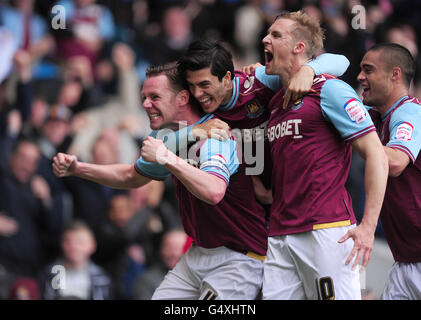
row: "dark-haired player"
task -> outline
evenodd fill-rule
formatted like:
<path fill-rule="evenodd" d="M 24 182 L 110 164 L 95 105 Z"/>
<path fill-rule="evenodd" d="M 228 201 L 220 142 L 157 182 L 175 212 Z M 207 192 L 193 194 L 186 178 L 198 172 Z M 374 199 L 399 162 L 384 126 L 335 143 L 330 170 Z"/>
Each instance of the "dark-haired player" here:
<path fill-rule="evenodd" d="M 409 299 L 421 300 L 421 158 L 420 154 L 421 142 L 421 104 L 420 100 L 409 95 L 409 88 L 415 72 L 415 63 L 409 51 L 398 44 L 385 43 L 376 45 L 367 51 L 361 62 L 361 70 L 358 79 L 363 89 L 363 102 L 373 108 L 370 112 L 372 116 L 389 161 L 389 177 L 382 209 L 380 215 L 383 229 L 394 258 L 395 263 L 390 273 L 388 282 L 381 298 L 394 300 Z"/>

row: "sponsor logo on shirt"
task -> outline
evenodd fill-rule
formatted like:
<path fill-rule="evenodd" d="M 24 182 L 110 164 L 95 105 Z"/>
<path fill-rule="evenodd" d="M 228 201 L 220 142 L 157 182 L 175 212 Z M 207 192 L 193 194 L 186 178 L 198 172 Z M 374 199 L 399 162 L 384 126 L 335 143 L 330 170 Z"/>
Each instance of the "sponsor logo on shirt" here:
<path fill-rule="evenodd" d="M 270 142 L 274 141 L 276 139 L 286 136 L 291 136 L 295 139 L 299 139 L 303 137 L 300 133 L 300 132 L 299 124 L 303 123 L 301 119 L 291 119 L 289 120 L 283 121 L 275 126 L 269 127 L 268 130 L 268 138 Z"/>
<path fill-rule="evenodd" d="M 366 111 L 365 110 L 359 102 L 354 98 L 348 100 L 344 106 L 344 108 L 348 115 L 352 121 L 358 124 L 362 122 L 366 119 L 367 115 Z"/>
<path fill-rule="evenodd" d="M 257 101 L 253 101 L 246 105 L 247 115 L 249 118 L 253 119 L 257 118 L 263 114 L 264 110 L 264 109 Z"/>
<path fill-rule="evenodd" d="M 267 127 L 268 121 L 265 121 L 265 122 L 253 128 L 247 129 L 241 129 L 235 128 L 232 130 L 232 134 L 237 142 L 241 141 L 245 143 L 253 142 L 262 141 L 267 138 Z"/>
<path fill-rule="evenodd" d="M 393 136 L 393 140 L 402 141 L 411 141 L 414 129 L 414 128 L 410 123 L 406 122 L 403 122 L 398 125 L 394 138 Z"/>

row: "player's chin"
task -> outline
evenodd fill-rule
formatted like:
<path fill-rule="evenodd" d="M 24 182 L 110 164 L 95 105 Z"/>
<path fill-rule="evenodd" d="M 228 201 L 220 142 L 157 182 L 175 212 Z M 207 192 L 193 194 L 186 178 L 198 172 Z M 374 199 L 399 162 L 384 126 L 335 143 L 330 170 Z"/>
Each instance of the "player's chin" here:
<path fill-rule="evenodd" d="M 201 105 L 202 109 L 205 113 L 211 113 L 217 110 L 219 106 L 217 103 L 213 103 L 211 104 Z"/>
<path fill-rule="evenodd" d="M 150 128 L 153 130 L 157 130 L 161 128 L 163 124 L 164 123 L 160 120 L 154 120 L 150 119 Z"/>
<path fill-rule="evenodd" d="M 268 63 L 266 63 L 265 68 L 266 66 L 265 71 L 265 73 L 268 75 L 273 75 L 276 73 L 273 71 L 272 64 Z"/>

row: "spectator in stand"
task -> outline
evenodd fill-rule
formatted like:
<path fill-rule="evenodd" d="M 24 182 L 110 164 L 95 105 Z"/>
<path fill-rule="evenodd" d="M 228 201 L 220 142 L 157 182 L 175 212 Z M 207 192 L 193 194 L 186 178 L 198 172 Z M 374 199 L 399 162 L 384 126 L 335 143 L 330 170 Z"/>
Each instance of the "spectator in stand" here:
<path fill-rule="evenodd" d="M 54 212 L 55 223 L 54 224 L 54 234 L 46 239 L 49 245 L 49 258 L 56 256 L 59 252 L 59 239 L 65 225 L 69 223 L 73 215 L 73 201 L 71 195 L 66 186 L 63 180 L 58 179 L 50 170 L 52 158 L 59 150 L 66 151 L 72 139 L 72 135 L 70 130 L 72 114 L 69 108 L 63 105 L 55 105 L 50 108 L 48 116 L 41 128 L 41 135 L 38 140 L 38 144 L 40 148 L 41 154 L 38 171 L 39 175 L 43 177 L 47 182 L 51 191 L 52 203 L 52 208 Z"/>
<path fill-rule="evenodd" d="M 111 188 L 93 183 L 93 182 L 73 177 L 64 180 L 68 189 L 72 195 L 74 207 L 73 208 L 73 217 L 83 221 L 96 233 L 99 226 L 103 224 L 106 219 L 106 214 L 109 202 L 115 191 Z M 118 156 L 116 139 L 109 135 L 110 136 L 99 136 L 91 150 L 93 162 L 99 164 L 113 164 L 118 162 Z"/>
<path fill-rule="evenodd" d="M 17 277 L 34 277 L 43 261 L 43 241 L 42 237 L 51 234 L 54 217 L 54 213 L 51 209 L 52 200 L 48 184 L 40 177 L 35 175 L 40 157 L 40 152 L 37 144 L 33 141 L 25 139 L 16 140 L 4 135 L 1 140 L 0 196 L 0 264 L 6 272 L 9 286 Z"/>
<path fill-rule="evenodd" d="M 98 245 L 98 249 L 94 257 L 95 261 L 106 269 L 113 278 L 116 288 L 116 292 L 120 298 L 131 299 L 131 294 L 130 289 L 133 279 L 145 271 L 146 266 L 148 262 L 147 251 L 150 256 L 156 253 L 150 242 L 154 239 L 154 233 L 149 229 L 149 219 L 152 213 L 150 208 L 146 207 L 140 211 L 136 211 L 134 202 L 127 190 L 117 191 L 111 198 L 110 202 L 107 219 L 100 227 L 97 233 Z"/>
<path fill-rule="evenodd" d="M 0 11 L 0 19 L 3 23 L 4 28 L 11 31 L 15 39 L 17 48 L 29 52 L 33 60 L 36 60 L 51 52 L 54 47 L 54 40 L 48 33 L 48 28 L 45 19 L 34 12 L 34 0 L 12 0 L 13 6 L 1 6 Z"/>
<path fill-rule="evenodd" d="M 133 295 L 136 300 L 150 300 L 155 290 L 163 280 L 168 271 L 174 268 L 180 258 L 183 254 L 183 250 L 186 239 L 186 234 L 180 229 L 168 230 L 163 236 L 159 252 L 160 259 L 150 266 L 147 271 L 139 276 L 133 286 Z"/>
<path fill-rule="evenodd" d="M 58 55 L 66 60 L 71 57 L 83 55 L 88 58 L 93 68 L 97 61 L 99 52 L 107 42 L 112 41 L 115 35 L 115 28 L 113 14 L 108 8 L 100 4 L 96 4 L 96 0 L 61 0 L 56 3 L 64 7 L 66 15 L 66 20 L 69 24 L 71 32 L 70 36 L 58 37 Z"/>
<path fill-rule="evenodd" d="M 69 299 L 92 300 L 106 300 L 112 298 L 112 287 L 110 279 L 103 269 L 90 260 L 91 255 L 96 251 L 96 243 L 95 238 L 92 232 L 86 224 L 80 221 L 75 221 L 64 230 L 62 237 L 61 244 L 63 256 L 46 267 L 40 275 L 41 293 L 42 299 L 49 300 L 64 300 Z M 62 273 L 56 273 L 53 266 L 60 266 L 64 268 Z M 65 277 L 63 281 L 54 277 Z"/>
<path fill-rule="evenodd" d="M 154 24 L 155 28 L 151 28 L 151 24 L 146 21 L 140 19 L 138 14 L 135 15 L 136 21 L 135 31 L 137 43 L 140 44 L 140 48 L 144 53 L 145 58 L 152 64 L 158 64 L 171 62 L 177 60 L 181 54 L 187 47 L 193 39 L 193 35 L 191 25 L 191 18 L 188 12 L 183 7 L 176 5 L 168 7 L 164 10 L 159 24 Z M 142 12 L 147 12 L 147 5 L 139 1 L 135 7 Z"/>

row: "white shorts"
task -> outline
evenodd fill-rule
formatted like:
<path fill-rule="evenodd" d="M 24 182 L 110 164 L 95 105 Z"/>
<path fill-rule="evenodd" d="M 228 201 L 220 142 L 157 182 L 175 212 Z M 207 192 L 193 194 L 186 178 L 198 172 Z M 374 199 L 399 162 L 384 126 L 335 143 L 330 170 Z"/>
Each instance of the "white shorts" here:
<path fill-rule="evenodd" d="M 173 270 L 169 271 L 163 281 L 154 293 L 152 300 L 169 300 L 173 299 L 186 300 L 254 300 L 261 290 L 263 274 L 263 261 L 229 249 L 225 247 L 220 247 L 212 249 L 207 249 L 196 246 L 192 246 L 180 260 Z"/>
<path fill-rule="evenodd" d="M 278 300 L 331 299 L 360 300 L 361 296 L 359 268 L 352 272 L 352 262 L 345 266 L 345 262 L 353 248 L 353 240 L 349 239 L 343 243 L 337 243 L 352 226 L 337 227 L 306 232 L 283 236 L 269 237 L 269 246 L 266 259 L 264 263 L 264 275 L 262 293 L 264 299 Z"/>
<path fill-rule="evenodd" d="M 382 300 L 421 300 L 421 262 L 415 263 L 405 263 L 395 262 L 389 274 L 389 277 L 384 290 L 381 297 Z"/>

